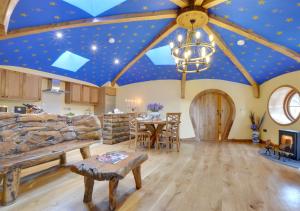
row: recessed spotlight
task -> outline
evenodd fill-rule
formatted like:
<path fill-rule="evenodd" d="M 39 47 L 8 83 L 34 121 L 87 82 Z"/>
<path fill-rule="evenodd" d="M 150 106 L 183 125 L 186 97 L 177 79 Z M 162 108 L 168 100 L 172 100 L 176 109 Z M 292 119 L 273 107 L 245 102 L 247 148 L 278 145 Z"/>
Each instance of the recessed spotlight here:
<path fill-rule="evenodd" d="M 115 59 L 114 62 L 114 64 L 119 64 L 120 63 L 119 59 Z"/>
<path fill-rule="evenodd" d="M 91 48 L 91 50 L 96 51 L 97 50 L 97 46 L 96 45 L 92 45 Z"/>
<path fill-rule="evenodd" d="M 238 40 L 237 43 L 237 45 L 242 46 L 245 44 L 245 40 Z"/>
<path fill-rule="evenodd" d="M 55 36 L 60 39 L 64 36 L 63 35 L 62 32 L 56 32 Z"/>
<path fill-rule="evenodd" d="M 108 38 L 110 39 L 108 40 L 110 44 L 111 44 L 115 43 L 115 39 L 111 37 L 112 38 Z"/>

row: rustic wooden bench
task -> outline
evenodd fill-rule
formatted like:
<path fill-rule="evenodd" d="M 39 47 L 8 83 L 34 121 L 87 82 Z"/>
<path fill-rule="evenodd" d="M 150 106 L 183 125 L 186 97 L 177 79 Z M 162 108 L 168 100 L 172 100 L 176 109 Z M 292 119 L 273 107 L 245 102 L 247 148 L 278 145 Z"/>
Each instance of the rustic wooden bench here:
<path fill-rule="evenodd" d="M 123 179 L 131 170 L 133 173 L 136 185 L 136 189 L 140 189 L 142 185 L 141 178 L 141 164 L 148 159 L 148 154 L 144 153 L 129 152 L 126 159 L 122 160 L 115 164 L 106 163 L 98 161 L 96 155 L 90 158 L 83 161 L 78 162 L 70 166 L 71 170 L 72 171 L 83 176 L 84 176 L 85 190 L 83 202 L 87 203 L 92 200 L 92 195 L 94 183 L 94 180 L 102 181 L 107 179 L 109 182 L 109 208 L 114 211 L 116 207 L 116 192 L 119 180 Z"/>
<path fill-rule="evenodd" d="M 60 159 L 60 164 L 63 165 L 66 163 L 66 152 L 71 151 L 79 148 L 83 158 L 84 159 L 91 157 L 90 153 L 89 146 L 99 141 L 95 140 L 75 140 L 71 141 L 67 141 L 53 145 L 26 152 L 20 154 L 12 155 L 5 156 L 4 158 L 0 158 L 0 185 L 3 178 L 2 203 L 4 205 L 8 205 L 12 203 L 17 199 L 20 181 L 20 173 L 21 169 L 27 168 L 47 162 L 55 160 Z"/>

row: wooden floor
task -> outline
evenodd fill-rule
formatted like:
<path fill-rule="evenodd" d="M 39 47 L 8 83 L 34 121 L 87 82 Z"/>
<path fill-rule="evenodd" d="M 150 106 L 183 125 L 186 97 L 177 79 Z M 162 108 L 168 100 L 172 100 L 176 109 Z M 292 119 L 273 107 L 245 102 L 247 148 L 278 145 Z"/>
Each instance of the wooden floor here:
<path fill-rule="evenodd" d="M 129 175 L 119 183 L 118 192 L 118 209 L 131 211 L 138 210 L 148 211 L 171 210 L 181 210 L 185 211 L 196 210 L 206 211 L 211 210 L 241 211 L 248 210 L 268 210 L 272 211 L 279 210 L 300 210 L 300 171 L 274 163 L 258 155 L 258 147 L 250 144 L 230 143 L 220 143 L 188 141 L 182 144 L 181 153 L 173 152 L 169 153 L 163 152 L 150 152 L 149 160 L 145 162 L 142 168 L 143 188 L 135 192 L 133 175 Z M 86 205 L 82 202 L 83 194 L 83 178 L 64 169 L 59 170 L 39 177 L 22 185 L 20 195 L 15 204 L 7 207 L 0 207 L 0 210 L 31 211 L 44 211 L 53 210 L 58 211 L 104 210 L 108 210 L 108 182 L 96 182 L 93 197 L 93 204 Z M 93 147 L 92 154 L 101 153 L 111 150 L 128 149 L 126 142 L 118 145 L 98 145 Z M 79 151 L 75 151 L 68 154 L 68 162 L 81 159 Z M 21 172 L 25 175 L 42 167 L 36 167 Z"/>

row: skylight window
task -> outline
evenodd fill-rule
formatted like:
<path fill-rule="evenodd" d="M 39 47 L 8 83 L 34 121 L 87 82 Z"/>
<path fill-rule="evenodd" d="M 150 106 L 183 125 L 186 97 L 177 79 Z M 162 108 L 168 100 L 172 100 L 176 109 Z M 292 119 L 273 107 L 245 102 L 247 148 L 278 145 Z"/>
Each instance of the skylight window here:
<path fill-rule="evenodd" d="M 167 45 L 165 46 L 159 47 L 151 50 L 146 53 L 146 54 L 150 60 L 151 60 L 153 64 L 158 65 L 175 65 L 175 63 L 174 59 L 171 55 L 171 51 L 169 45 Z"/>
<path fill-rule="evenodd" d="M 62 0 L 86 12 L 95 17 L 104 12 L 126 1 L 127 0 Z"/>
<path fill-rule="evenodd" d="M 51 66 L 63 69 L 74 72 L 76 72 L 84 65 L 90 60 L 88 59 L 83 57 L 68 51 L 65 51 L 64 53 L 59 56 L 59 57 Z"/>

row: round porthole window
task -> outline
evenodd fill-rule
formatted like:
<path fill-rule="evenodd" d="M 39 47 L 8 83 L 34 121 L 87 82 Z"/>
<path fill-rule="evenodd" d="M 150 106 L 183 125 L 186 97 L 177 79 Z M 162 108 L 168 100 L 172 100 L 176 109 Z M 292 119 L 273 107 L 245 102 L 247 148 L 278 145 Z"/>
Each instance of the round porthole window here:
<path fill-rule="evenodd" d="M 298 120 L 298 119 L 300 115 L 300 94 L 298 90 L 293 87 L 289 86 L 283 86 L 278 88 L 271 94 L 268 105 L 268 109 L 270 117 L 277 123 L 281 125 L 288 125 L 293 123 Z"/>

